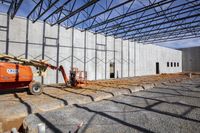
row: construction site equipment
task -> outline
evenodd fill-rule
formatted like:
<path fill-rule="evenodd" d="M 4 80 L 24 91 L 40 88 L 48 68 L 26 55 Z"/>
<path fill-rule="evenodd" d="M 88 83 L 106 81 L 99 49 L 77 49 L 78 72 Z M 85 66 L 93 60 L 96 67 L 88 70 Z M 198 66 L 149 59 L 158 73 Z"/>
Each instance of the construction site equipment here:
<path fill-rule="evenodd" d="M 87 76 L 87 72 L 83 71 L 79 71 L 78 68 L 72 68 L 72 70 L 70 70 L 70 82 L 71 86 L 80 86 L 85 84 L 86 82 Z"/>
<path fill-rule="evenodd" d="M 81 85 L 79 84 L 84 84 L 84 80 L 85 81 L 87 76 L 86 72 L 80 71 L 76 68 L 72 68 L 70 72 L 70 77 L 68 78 L 62 65 L 58 67 L 50 64 L 43 60 L 30 60 L 13 56 L 10 55 L 0 54 L 0 89 L 8 89 L 17 88 L 28 87 L 31 94 L 35 95 L 39 95 L 43 92 L 43 88 L 40 82 L 37 82 L 33 80 L 33 76 L 40 76 L 44 77 L 48 68 L 53 70 L 57 70 L 61 72 L 66 85 L 69 86 L 75 87 Z M 34 75 L 30 66 L 32 66 L 36 68 L 37 69 L 37 73 L 35 74 Z"/>

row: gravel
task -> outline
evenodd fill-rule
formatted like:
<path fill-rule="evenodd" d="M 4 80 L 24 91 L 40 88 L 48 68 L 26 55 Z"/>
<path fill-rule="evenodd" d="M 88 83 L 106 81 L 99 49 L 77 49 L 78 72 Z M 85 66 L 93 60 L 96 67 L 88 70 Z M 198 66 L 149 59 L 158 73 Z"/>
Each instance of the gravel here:
<path fill-rule="evenodd" d="M 194 79 L 192 80 L 186 80 L 179 83 L 165 83 L 154 88 L 137 92 L 130 94 L 125 94 L 108 99 L 102 100 L 97 102 L 93 102 L 88 104 L 76 104 L 72 106 L 66 107 L 52 111 L 44 113 L 31 114 L 24 120 L 23 125 L 27 132 L 33 133 L 38 131 L 37 125 L 41 123 L 45 124 L 47 133 L 55 132 L 57 133 L 62 132 L 67 133 L 71 132 L 75 132 L 79 125 L 83 124 L 79 129 L 79 133 L 120 133 L 124 132 L 128 133 L 137 132 L 181 132 L 185 133 L 192 132 L 200 132 L 200 101 L 199 103 L 200 95 L 200 79 Z"/>

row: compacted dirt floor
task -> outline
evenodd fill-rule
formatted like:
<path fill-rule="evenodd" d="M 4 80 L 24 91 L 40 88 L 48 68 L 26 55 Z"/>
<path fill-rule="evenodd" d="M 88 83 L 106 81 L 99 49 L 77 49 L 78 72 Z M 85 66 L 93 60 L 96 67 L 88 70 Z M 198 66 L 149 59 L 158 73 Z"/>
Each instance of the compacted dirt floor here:
<path fill-rule="evenodd" d="M 46 128 L 46 132 L 50 133 L 53 132 L 59 133 L 63 132 L 65 133 L 78 131 L 81 133 L 120 133 L 124 132 L 128 133 L 139 132 L 179 132 L 184 133 L 199 132 L 200 130 L 200 78 L 197 79 L 187 80 L 177 83 L 165 83 L 157 87 L 151 88 L 153 89 L 143 90 L 130 94 L 125 94 L 117 96 L 112 98 L 86 104 L 76 104 L 71 107 L 67 107 L 59 109 L 45 113 L 41 113 L 33 114 L 27 117 L 24 122 L 24 126 L 27 130 L 27 132 L 33 132 L 37 131 L 37 125 L 41 123 L 45 124 Z M 76 127 L 81 124 L 80 128 Z"/>
<path fill-rule="evenodd" d="M 180 82 L 183 80 L 189 80 L 188 74 L 179 73 L 177 74 L 165 74 L 150 76 L 145 76 L 130 78 L 108 80 L 88 81 L 86 85 L 80 88 L 73 88 L 67 87 L 63 84 L 45 85 L 43 94 L 39 96 L 29 95 L 25 89 L 20 89 L 8 91 L 0 91 L 0 132 L 7 131 L 14 127 L 18 129 L 22 127 L 22 123 L 25 117 L 31 114 L 50 111 L 72 105 L 77 104 L 84 104 L 105 99 L 111 98 L 111 97 L 123 94 L 127 94 L 131 93 L 130 88 L 134 89 L 134 87 L 141 87 L 145 84 L 149 85 L 153 84 L 154 85 L 166 82 Z"/>

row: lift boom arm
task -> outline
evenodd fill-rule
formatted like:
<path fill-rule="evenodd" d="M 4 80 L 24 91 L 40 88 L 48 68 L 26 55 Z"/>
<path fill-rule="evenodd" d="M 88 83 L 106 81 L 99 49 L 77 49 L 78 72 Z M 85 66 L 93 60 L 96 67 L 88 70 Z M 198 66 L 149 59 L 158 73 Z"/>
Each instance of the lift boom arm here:
<path fill-rule="evenodd" d="M 42 73 L 46 72 L 47 68 L 49 68 L 55 70 L 61 71 L 63 78 L 66 84 L 67 84 L 69 80 L 62 65 L 58 67 L 56 66 L 54 66 L 50 64 L 43 60 L 32 60 L 34 59 L 29 60 L 27 59 L 21 58 L 14 56 L 2 54 L 0 54 L 0 60 L 8 61 L 10 62 L 14 62 L 14 61 L 23 65 L 32 66 L 33 66 L 37 69 L 38 69 L 39 76 L 43 76 Z"/>

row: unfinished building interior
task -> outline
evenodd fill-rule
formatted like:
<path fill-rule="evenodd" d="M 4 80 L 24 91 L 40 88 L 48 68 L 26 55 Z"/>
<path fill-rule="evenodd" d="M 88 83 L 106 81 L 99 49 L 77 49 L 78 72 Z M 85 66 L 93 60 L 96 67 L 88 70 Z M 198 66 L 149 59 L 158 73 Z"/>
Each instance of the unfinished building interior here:
<path fill-rule="evenodd" d="M 94 86 L 103 85 L 97 81 L 106 82 L 110 82 L 117 87 L 122 83 L 130 86 L 131 83 L 140 85 L 131 81 L 141 76 L 147 76 L 147 80 L 141 80 L 141 82 L 149 83 L 155 81 L 148 76 L 152 76 L 157 83 L 162 77 L 155 77 L 161 74 L 165 75 L 169 74 L 169 76 L 163 77 L 163 80 L 170 78 L 181 78 L 181 76 L 171 76 L 170 74 L 182 74 L 186 77 L 182 72 L 199 72 L 200 65 L 199 54 L 199 48 L 181 49 L 173 49 L 161 46 L 162 43 L 187 39 L 199 38 L 200 32 L 200 1 L 198 0 L 105 0 L 32 0 L 28 1 L 20 0 L 0 0 L 0 54 L 11 55 L 19 58 L 39 60 L 44 60 L 57 67 L 63 66 L 67 74 L 73 68 L 77 68 L 87 73 L 85 77 L 90 84 L 86 88 L 94 89 Z M 34 77 L 34 80 L 40 82 L 45 85 L 59 84 L 64 82 L 62 75 L 58 70 L 48 70 L 46 77 Z M 12 126 L 8 124 L 11 120 L 6 118 L 5 122 L 1 121 L 6 115 L 0 117 L 0 132 L 11 130 Z M 33 113 L 28 112 L 20 116 L 20 119 Z M 47 111 L 60 108 L 60 105 L 47 110 Z M 18 130 L 21 124 L 14 124 Z M 36 113 L 41 112 L 36 109 Z M 106 88 L 111 86 L 104 85 Z M 72 92 L 76 94 L 81 92 Z M 45 112 L 44 109 L 38 109 Z M 45 91 L 43 95 L 47 95 Z M 33 130 L 28 131 L 33 133 Z M 36 71 L 34 67 L 31 68 Z"/>

